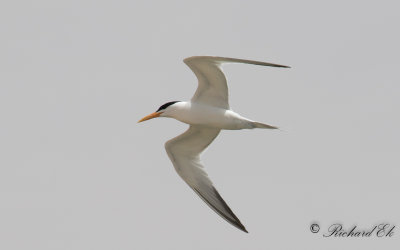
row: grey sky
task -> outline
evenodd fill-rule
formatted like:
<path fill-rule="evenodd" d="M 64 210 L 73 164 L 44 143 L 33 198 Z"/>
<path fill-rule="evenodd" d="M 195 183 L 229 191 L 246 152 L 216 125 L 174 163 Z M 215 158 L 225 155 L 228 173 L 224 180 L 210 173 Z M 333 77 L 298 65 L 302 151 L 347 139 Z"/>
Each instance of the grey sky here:
<path fill-rule="evenodd" d="M 378 249 L 393 249 L 400 244 L 399 160 L 400 122 L 399 31 L 398 1 L 95 1 L 1 1 L 0 7 L 0 249 L 83 249 Z M 171 119 L 155 119 L 138 125 L 136 121 L 168 101 L 189 99 L 197 86 L 196 77 L 181 60 L 192 55 L 215 55 L 257 60 L 289 65 L 291 70 L 245 65 L 228 65 L 224 68 L 229 82 L 231 108 L 244 116 L 281 127 L 282 131 L 223 131 L 202 158 L 208 172 L 222 196 L 249 231 L 247 235 L 227 223 L 207 207 L 177 175 L 164 150 L 164 142 L 186 130 L 186 125 Z M 342 223 L 347 228 L 356 225 L 363 230 L 384 222 L 397 225 L 394 236 L 386 239 L 323 238 L 321 233 L 334 223 Z M 320 224 L 321 232 L 313 235 L 308 228 L 313 221 Z"/>

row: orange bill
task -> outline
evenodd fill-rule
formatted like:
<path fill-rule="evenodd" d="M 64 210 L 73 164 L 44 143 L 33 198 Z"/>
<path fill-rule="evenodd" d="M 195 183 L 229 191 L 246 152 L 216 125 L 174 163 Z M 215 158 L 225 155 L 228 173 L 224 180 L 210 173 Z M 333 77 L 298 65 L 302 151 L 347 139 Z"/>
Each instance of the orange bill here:
<path fill-rule="evenodd" d="M 155 118 L 160 116 L 162 112 L 155 112 L 153 113 L 152 113 L 144 117 L 138 121 L 138 123 L 151 119 Z"/>

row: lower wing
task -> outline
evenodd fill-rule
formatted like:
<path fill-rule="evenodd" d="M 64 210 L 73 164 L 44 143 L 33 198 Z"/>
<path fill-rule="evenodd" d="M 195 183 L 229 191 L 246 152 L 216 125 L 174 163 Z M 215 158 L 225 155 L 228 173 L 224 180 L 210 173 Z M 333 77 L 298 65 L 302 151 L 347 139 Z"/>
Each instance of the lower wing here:
<path fill-rule="evenodd" d="M 221 130 L 191 125 L 187 131 L 180 135 L 166 142 L 165 147 L 168 155 L 178 173 L 181 177 L 213 210 L 227 221 L 244 232 L 248 232 L 220 195 L 209 178 L 200 160 L 200 155 L 217 136 Z"/>

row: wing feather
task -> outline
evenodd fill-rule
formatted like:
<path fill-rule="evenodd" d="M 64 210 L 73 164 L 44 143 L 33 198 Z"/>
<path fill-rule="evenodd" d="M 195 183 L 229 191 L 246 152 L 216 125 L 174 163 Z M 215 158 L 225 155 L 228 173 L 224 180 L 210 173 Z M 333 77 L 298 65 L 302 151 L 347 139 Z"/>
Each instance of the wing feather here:
<path fill-rule="evenodd" d="M 248 232 L 226 203 L 215 188 L 204 169 L 200 159 L 200 155 L 217 136 L 220 131 L 219 129 L 209 128 L 191 125 L 187 131 L 180 135 L 166 142 L 165 146 L 167 153 L 177 172 L 186 183 L 218 214 L 227 221 L 236 227 L 246 232 Z"/>
<path fill-rule="evenodd" d="M 221 66 L 224 63 L 241 63 L 259 65 L 263 66 L 282 67 L 288 68 L 288 66 L 264 62 L 249 60 L 224 57 L 202 56 L 195 56 L 184 59 L 184 61 L 194 73 L 198 79 L 198 87 L 192 99 L 193 102 L 197 102 L 225 109 L 229 109 L 229 101 L 227 81 Z"/>

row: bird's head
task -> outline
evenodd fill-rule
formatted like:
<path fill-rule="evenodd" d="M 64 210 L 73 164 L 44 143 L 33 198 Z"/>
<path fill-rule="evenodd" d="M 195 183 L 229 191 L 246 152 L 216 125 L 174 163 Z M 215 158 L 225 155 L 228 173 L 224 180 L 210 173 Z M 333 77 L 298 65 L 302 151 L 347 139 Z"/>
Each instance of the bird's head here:
<path fill-rule="evenodd" d="M 179 101 L 171 101 L 173 102 L 169 102 L 162 105 L 157 109 L 157 111 L 146 116 L 139 120 L 138 123 L 141 122 L 154 118 L 159 117 L 169 117 L 169 113 L 171 112 L 173 108 L 172 109 L 173 104 L 177 103 Z"/>

